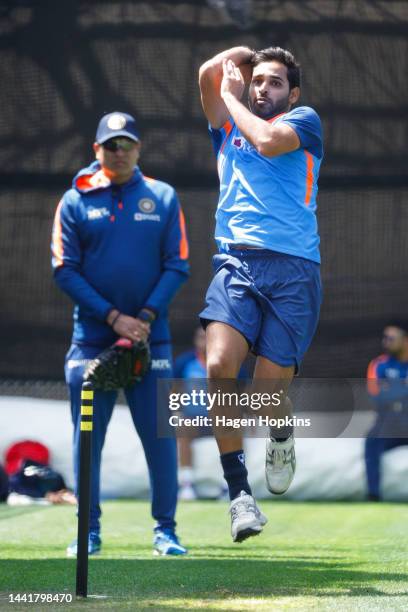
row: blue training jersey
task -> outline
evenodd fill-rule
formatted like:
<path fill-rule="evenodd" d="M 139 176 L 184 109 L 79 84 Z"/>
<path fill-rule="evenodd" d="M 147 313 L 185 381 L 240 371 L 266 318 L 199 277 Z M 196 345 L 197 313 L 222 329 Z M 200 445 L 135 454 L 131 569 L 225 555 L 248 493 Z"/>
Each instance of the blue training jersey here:
<path fill-rule="evenodd" d="M 120 186 L 113 184 L 102 171 L 97 161 L 80 171 L 74 179 L 72 189 L 66 192 L 58 205 L 54 221 L 52 241 L 52 262 L 56 284 L 75 301 L 73 343 L 106 346 L 118 338 L 106 321 L 109 311 L 114 308 L 127 315 L 136 316 L 141 308 L 149 306 L 158 316 L 151 326 L 151 342 L 169 342 L 170 334 L 167 319 L 167 308 L 176 291 L 189 275 L 188 250 L 184 218 L 175 190 L 168 184 L 144 176 L 137 166 L 129 182 Z"/>
<path fill-rule="evenodd" d="M 302 106 L 267 120 L 272 124 L 287 123 L 296 131 L 300 141 L 300 149 L 274 157 L 263 156 L 244 138 L 233 121 L 229 119 L 220 130 L 209 127 L 216 153 L 220 185 L 220 194 L 216 216 L 215 238 L 221 252 L 228 252 L 233 245 L 242 244 L 302 257 L 320 263 L 319 239 L 316 215 L 317 180 L 323 155 L 322 132 L 320 118 L 312 108 Z"/>
<path fill-rule="evenodd" d="M 367 390 L 372 397 L 379 402 L 392 402 L 404 399 L 407 403 L 408 408 L 408 362 L 403 362 L 392 356 L 383 354 L 377 357 L 370 362 L 367 372 Z"/>
<path fill-rule="evenodd" d="M 408 361 L 403 362 L 390 355 L 381 355 L 370 362 L 367 373 L 367 391 L 376 405 L 376 419 L 370 431 L 370 436 L 381 437 L 407 437 L 408 427 Z"/>

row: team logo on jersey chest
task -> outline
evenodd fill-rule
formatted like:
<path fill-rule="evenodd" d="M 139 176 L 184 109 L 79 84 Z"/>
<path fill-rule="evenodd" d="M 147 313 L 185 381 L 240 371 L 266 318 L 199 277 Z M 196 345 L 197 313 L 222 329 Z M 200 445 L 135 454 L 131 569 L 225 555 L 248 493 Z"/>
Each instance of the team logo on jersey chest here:
<path fill-rule="evenodd" d="M 135 212 L 134 217 L 135 221 L 153 221 L 160 222 L 161 218 L 159 214 L 152 214 L 156 208 L 156 204 L 152 199 L 148 198 L 142 198 L 138 203 L 138 207 L 141 212 Z"/>
<path fill-rule="evenodd" d="M 394 368 L 388 368 L 385 370 L 385 374 L 387 378 L 390 378 L 395 379 L 400 377 L 400 373 L 398 369 Z"/>
<path fill-rule="evenodd" d="M 143 198 L 138 202 L 138 206 L 141 212 L 146 213 L 151 213 L 155 211 L 156 206 L 155 202 L 151 199 L 147 198 Z"/>
<path fill-rule="evenodd" d="M 242 151 L 249 152 L 254 150 L 254 147 L 247 141 L 241 136 L 237 136 L 233 138 L 232 142 L 232 146 Z"/>

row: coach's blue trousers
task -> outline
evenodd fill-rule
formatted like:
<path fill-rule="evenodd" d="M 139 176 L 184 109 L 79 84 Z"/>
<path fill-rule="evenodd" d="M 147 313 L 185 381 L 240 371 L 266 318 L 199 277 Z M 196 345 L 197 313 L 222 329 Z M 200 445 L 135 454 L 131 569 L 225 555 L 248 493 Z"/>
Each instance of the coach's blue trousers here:
<path fill-rule="evenodd" d="M 176 524 L 174 519 L 177 500 L 177 451 L 175 438 L 158 438 L 157 433 L 157 378 L 169 378 L 172 374 L 172 363 L 171 348 L 169 344 L 151 346 L 152 356 L 152 367 L 141 383 L 124 390 L 134 424 L 143 446 L 150 477 L 151 491 L 152 517 L 156 520 L 155 529 L 167 529 L 174 530 Z M 95 391 L 94 400 L 92 446 L 91 497 L 90 530 L 100 531 L 100 480 L 101 456 L 107 430 L 117 396 L 117 391 L 107 392 Z M 72 345 L 67 353 L 65 365 L 65 374 L 70 393 L 71 412 L 74 429 L 74 465 L 76 492 L 78 485 L 80 438 L 80 420 L 81 390 L 84 370 L 88 361 L 99 353 L 100 349 L 96 347 Z"/>

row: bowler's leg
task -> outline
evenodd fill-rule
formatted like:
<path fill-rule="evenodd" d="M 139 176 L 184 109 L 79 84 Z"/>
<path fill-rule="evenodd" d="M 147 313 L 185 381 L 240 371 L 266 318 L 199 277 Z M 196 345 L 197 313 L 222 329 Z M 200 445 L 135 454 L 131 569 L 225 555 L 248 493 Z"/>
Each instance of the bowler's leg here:
<path fill-rule="evenodd" d="M 216 391 L 217 385 L 217 381 L 228 380 L 236 380 L 240 369 L 248 353 L 248 343 L 244 336 L 234 328 L 227 324 L 215 321 L 208 323 L 206 331 L 207 374 L 209 381 L 209 386 L 213 385 Z M 219 449 L 221 455 L 227 453 L 231 453 L 242 449 L 243 442 L 241 435 L 227 436 L 223 435 L 222 431 L 215 429 L 215 435 Z M 222 406 L 214 407 L 218 414 L 222 413 Z"/>
<path fill-rule="evenodd" d="M 230 507 L 231 521 L 231 534 L 234 542 L 240 542 L 251 536 L 258 535 L 267 521 L 255 502 L 248 480 L 248 474 L 245 464 L 242 435 L 230 435 L 221 428 L 214 427 L 214 432 L 220 453 L 220 458 L 231 501 Z M 249 345 L 245 337 L 232 326 L 214 320 L 208 324 L 206 329 L 207 371 L 209 382 L 209 391 L 215 393 L 219 390 L 228 392 L 236 391 L 236 380 L 242 364 L 248 352 Z M 216 414 L 222 415 L 224 409 L 223 405 L 213 406 L 213 419 Z"/>
<path fill-rule="evenodd" d="M 276 494 L 282 494 L 288 489 L 294 477 L 296 466 L 293 431 L 293 427 L 286 427 L 281 429 L 271 427 L 269 437 L 266 443 L 266 450 L 265 473 L 267 487 L 270 492 Z M 284 418 L 293 416 L 291 403 L 286 394 L 294 375 L 295 366 L 282 366 L 262 356 L 258 356 L 254 373 L 254 390 L 263 392 L 262 381 L 268 381 L 267 392 L 271 394 L 280 393 L 281 403 L 268 415 L 273 418 Z"/>

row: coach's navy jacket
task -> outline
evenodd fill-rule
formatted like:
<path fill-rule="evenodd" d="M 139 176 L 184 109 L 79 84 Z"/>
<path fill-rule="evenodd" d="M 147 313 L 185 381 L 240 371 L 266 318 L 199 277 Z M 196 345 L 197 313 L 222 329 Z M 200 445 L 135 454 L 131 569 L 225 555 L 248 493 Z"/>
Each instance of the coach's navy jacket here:
<path fill-rule="evenodd" d="M 158 317 L 152 325 L 150 340 L 154 343 L 170 341 L 167 317 L 167 307 L 179 287 L 189 276 L 188 247 L 183 214 L 174 189 L 166 183 L 145 177 L 137 166 L 130 181 L 121 186 L 113 185 L 101 169 L 97 161 L 75 175 L 72 188 L 65 193 L 58 206 L 55 216 L 52 239 L 52 261 L 56 284 L 75 301 L 73 343 L 102 346 L 110 345 L 117 337 L 105 320 L 111 308 L 135 317 L 142 307 L 147 306 L 157 312 Z"/>

